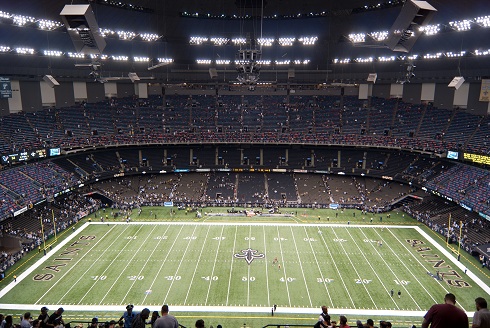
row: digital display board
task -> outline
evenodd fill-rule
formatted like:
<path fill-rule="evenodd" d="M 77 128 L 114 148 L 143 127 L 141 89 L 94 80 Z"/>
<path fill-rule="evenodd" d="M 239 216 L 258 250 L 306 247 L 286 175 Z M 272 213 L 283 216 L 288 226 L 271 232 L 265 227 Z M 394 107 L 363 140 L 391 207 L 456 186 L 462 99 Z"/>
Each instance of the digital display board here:
<path fill-rule="evenodd" d="M 43 158 L 47 157 L 47 150 L 45 149 L 37 149 L 39 150 L 24 151 L 16 153 L 5 155 L 4 154 L 1 158 L 2 164 L 11 164 L 21 162 L 28 161 L 32 159 Z"/>
<path fill-rule="evenodd" d="M 463 156 L 464 160 L 472 161 L 472 162 L 480 164 L 489 165 L 490 165 L 490 156 L 477 154 L 468 153 L 464 153 Z"/>
<path fill-rule="evenodd" d="M 49 154 L 50 158 L 52 156 L 57 156 L 61 155 L 61 148 L 50 148 L 49 150 Z"/>
<path fill-rule="evenodd" d="M 456 159 L 456 161 L 459 157 L 459 153 L 456 151 L 448 151 L 447 154 L 447 158 L 450 159 Z"/>
<path fill-rule="evenodd" d="M 10 78 L 4 77 L 0 77 L 0 98 L 12 98 L 12 90 L 11 85 Z"/>

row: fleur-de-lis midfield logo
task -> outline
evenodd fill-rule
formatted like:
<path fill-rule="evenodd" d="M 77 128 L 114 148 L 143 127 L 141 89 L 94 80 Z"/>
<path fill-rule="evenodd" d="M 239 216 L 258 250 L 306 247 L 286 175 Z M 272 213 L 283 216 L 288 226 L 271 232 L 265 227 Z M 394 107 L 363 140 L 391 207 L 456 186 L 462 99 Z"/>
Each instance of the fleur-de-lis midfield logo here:
<path fill-rule="evenodd" d="M 249 248 L 248 249 L 242 250 L 241 249 L 241 253 L 234 254 L 234 257 L 240 259 L 245 259 L 249 266 L 253 261 L 254 259 L 258 259 L 265 258 L 265 256 L 263 253 L 259 253 L 259 252 L 260 251 Z"/>

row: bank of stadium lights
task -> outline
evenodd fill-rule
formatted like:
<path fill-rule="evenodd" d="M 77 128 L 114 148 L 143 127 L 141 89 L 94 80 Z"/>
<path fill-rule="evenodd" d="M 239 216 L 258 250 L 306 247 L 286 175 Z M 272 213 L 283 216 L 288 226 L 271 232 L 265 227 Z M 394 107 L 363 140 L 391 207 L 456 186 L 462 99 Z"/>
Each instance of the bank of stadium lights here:
<path fill-rule="evenodd" d="M 348 37 L 349 40 L 354 43 L 362 43 L 366 41 L 366 34 L 364 33 L 351 33 L 353 34 L 349 34 Z"/>
<path fill-rule="evenodd" d="M 63 56 L 63 52 L 59 51 L 51 50 L 44 50 L 43 53 L 45 56 L 52 57 L 59 57 Z"/>
<path fill-rule="evenodd" d="M 377 60 L 379 62 L 391 62 L 396 60 L 396 57 L 394 56 L 388 56 L 390 57 L 384 56 L 380 56 L 382 57 L 378 57 Z"/>
<path fill-rule="evenodd" d="M 231 62 L 231 60 L 221 59 L 217 60 L 216 59 L 216 64 L 219 65 L 229 65 Z"/>
<path fill-rule="evenodd" d="M 432 35 L 434 35 L 440 32 L 441 29 L 440 24 L 435 24 L 437 25 L 431 25 L 421 26 L 419 29 L 420 31 L 429 36 Z"/>
<path fill-rule="evenodd" d="M 147 57 L 134 56 L 136 57 L 133 58 L 134 62 L 148 62 L 151 60 Z"/>
<path fill-rule="evenodd" d="M 161 37 L 158 34 L 150 33 L 143 33 L 138 35 L 143 41 L 154 42 L 152 41 L 156 41 Z"/>
<path fill-rule="evenodd" d="M 13 15 L 12 17 L 14 26 L 15 25 L 22 26 L 24 26 L 28 24 L 35 23 L 36 19 L 34 17 L 19 15 Z"/>
<path fill-rule="evenodd" d="M 346 58 L 342 59 L 335 58 L 333 61 L 334 64 L 347 64 L 351 62 L 351 59 L 350 58 Z"/>
<path fill-rule="evenodd" d="M 215 46 L 219 46 L 228 44 L 229 40 L 228 38 L 218 37 L 211 37 L 210 40 Z"/>
<path fill-rule="evenodd" d="M 314 45 L 318 39 L 318 37 L 316 36 L 312 36 L 310 37 L 301 37 L 297 40 L 300 42 L 304 45 L 308 46 L 310 45 Z"/>
<path fill-rule="evenodd" d="M 189 44 L 194 45 L 201 45 L 203 43 L 208 41 L 208 38 L 206 37 L 192 36 L 194 37 L 190 37 L 190 39 Z"/>
<path fill-rule="evenodd" d="M 112 57 L 114 61 L 115 60 L 114 56 L 110 57 L 112 56 L 102 54 L 98 55 L 99 54 L 90 54 L 90 58 L 94 60 L 106 60 L 111 57 L 111 59 Z M 122 56 L 118 56 L 121 57 L 125 57 L 126 59 L 129 57 Z"/>
<path fill-rule="evenodd" d="M 127 56 L 119 55 L 117 56 L 112 56 L 112 59 L 115 61 L 128 61 L 129 57 Z"/>
<path fill-rule="evenodd" d="M 158 62 L 161 63 L 167 63 L 169 64 L 173 62 L 173 59 L 171 58 L 157 58 Z"/>
<path fill-rule="evenodd" d="M 446 51 L 445 56 L 449 58 L 453 58 L 462 57 L 466 55 L 466 51 L 461 51 L 459 52 L 447 52 Z"/>
<path fill-rule="evenodd" d="M 437 52 L 439 53 L 431 54 L 430 53 L 423 56 L 424 59 L 437 59 L 441 58 L 443 54 L 442 52 Z"/>
<path fill-rule="evenodd" d="M 449 22 L 449 25 L 454 29 L 457 31 L 466 31 L 471 29 L 471 20 L 468 20 L 464 19 L 466 20 L 454 21 Z"/>
<path fill-rule="evenodd" d="M 418 59 L 419 57 L 418 53 L 413 55 L 407 56 L 402 55 L 404 56 L 399 56 L 398 59 L 402 61 L 405 61 L 407 59 L 412 61 Z"/>
<path fill-rule="evenodd" d="M 9 12 L 0 11 L 0 18 L 4 18 L 9 19 L 12 17 L 12 14 L 8 13 Z"/>
<path fill-rule="evenodd" d="M 132 40 L 136 37 L 136 33 L 128 31 L 118 31 L 116 32 L 119 38 L 119 39 L 124 40 Z"/>
<path fill-rule="evenodd" d="M 258 60 L 256 63 L 259 65 L 271 65 L 272 61 L 270 60 Z"/>
<path fill-rule="evenodd" d="M 232 38 L 232 40 L 231 40 L 234 45 L 245 45 L 246 43 L 246 39 L 244 38 Z"/>
<path fill-rule="evenodd" d="M 475 50 L 474 55 L 477 56 L 486 56 L 490 55 L 490 49 L 486 50 Z"/>
<path fill-rule="evenodd" d="M 260 46 L 272 46 L 272 45 L 274 42 L 275 41 L 274 38 L 259 38 L 258 37 L 257 42 Z"/>
<path fill-rule="evenodd" d="M 117 35 L 116 31 L 105 28 L 99 28 L 99 32 L 101 33 L 102 37 L 106 38 L 105 37 Z"/>
<path fill-rule="evenodd" d="M 82 53 L 76 53 L 68 52 L 67 54 L 69 58 L 71 58 L 84 59 L 85 57 L 86 56 Z"/>
<path fill-rule="evenodd" d="M 208 65 L 212 63 L 213 62 L 209 59 L 197 59 L 196 62 L 198 64 L 208 64 Z"/>
<path fill-rule="evenodd" d="M 490 16 L 481 16 L 483 17 L 478 17 L 474 19 L 475 23 L 483 27 L 490 27 Z"/>
<path fill-rule="evenodd" d="M 284 46 L 292 46 L 293 44 L 296 40 L 296 38 L 292 37 L 282 37 L 278 39 L 278 41 L 279 45 Z"/>
<path fill-rule="evenodd" d="M 375 32 L 369 33 L 369 36 L 376 41 L 380 41 L 379 42 L 386 40 L 388 37 L 389 32 L 387 31 L 379 31 Z"/>
<path fill-rule="evenodd" d="M 51 31 L 58 28 L 62 27 L 64 25 L 60 22 L 54 21 L 51 20 L 41 19 L 37 21 L 38 28 L 42 30 L 46 30 Z"/>
<path fill-rule="evenodd" d="M 363 57 L 359 57 L 355 59 L 355 62 L 360 63 L 369 63 L 374 61 L 374 58 L 373 57 L 361 58 Z"/>
<path fill-rule="evenodd" d="M 288 65 L 292 62 L 289 60 L 276 60 L 275 63 L 277 65 Z"/>
<path fill-rule="evenodd" d="M 310 60 L 308 59 L 304 60 L 295 60 L 292 62 L 296 65 L 305 65 L 310 63 Z"/>
<path fill-rule="evenodd" d="M 17 48 L 15 48 L 15 52 L 19 54 L 29 54 L 31 55 L 35 53 L 35 50 L 31 48 L 19 47 Z"/>
<path fill-rule="evenodd" d="M 0 46 L 0 53 L 3 53 L 10 52 L 11 48 L 6 46 Z"/>

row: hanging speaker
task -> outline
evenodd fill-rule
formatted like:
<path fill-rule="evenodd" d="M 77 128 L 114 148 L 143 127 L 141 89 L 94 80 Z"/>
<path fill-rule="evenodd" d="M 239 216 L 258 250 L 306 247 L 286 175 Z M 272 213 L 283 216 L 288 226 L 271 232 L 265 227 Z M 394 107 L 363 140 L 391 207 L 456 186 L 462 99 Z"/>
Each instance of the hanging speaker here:
<path fill-rule="evenodd" d="M 408 0 L 404 4 L 400 13 L 390 29 L 386 43 L 389 49 L 399 52 L 409 52 L 422 32 L 420 27 L 427 26 L 437 10 L 426 1 Z"/>
<path fill-rule="evenodd" d="M 454 89 L 458 90 L 464 82 L 465 81 L 464 77 L 460 76 L 455 76 L 452 81 L 448 84 L 448 87 L 452 88 L 456 88 Z"/>
<path fill-rule="evenodd" d="M 217 72 L 216 68 L 209 68 L 209 74 L 211 79 L 217 78 L 218 75 Z"/>
<path fill-rule="evenodd" d="M 377 75 L 377 73 L 371 73 L 368 75 L 367 82 L 372 82 L 373 84 L 376 83 Z"/>
<path fill-rule="evenodd" d="M 60 85 L 59 83 L 53 76 L 49 75 L 45 75 L 43 78 L 44 81 L 52 88 L 54 88 L 54 86 L 58 86 Z"/>

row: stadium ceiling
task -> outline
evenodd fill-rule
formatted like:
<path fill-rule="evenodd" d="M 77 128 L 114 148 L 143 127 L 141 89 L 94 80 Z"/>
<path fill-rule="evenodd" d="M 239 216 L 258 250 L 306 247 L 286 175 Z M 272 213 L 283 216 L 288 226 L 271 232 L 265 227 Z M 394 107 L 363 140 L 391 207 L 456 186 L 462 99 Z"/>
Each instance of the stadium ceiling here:
<path fill-rule="evenodd" d="M 342 1 L 296 0 L 235 0 L 207 1 L 183 0 L 179 1 L 161 0 L 63 0 L 17 0 L 1 3 L 0 11 L 20 15 L 61 22 L 60 13 L 66 4 L 91 4 L 100 28 L 115 31 L 133 31 L 136 36 L 123 39 L 115 34 L 106 36 L 107 46 L 104 52 L 110 59 L 101 62 L 101 74 L 112 77 L 127 76 L 128 72 L 136 72 L 140 76 L 153 75 L 156 81 L 177 82 L 210 82 L 209 67 L 216 68 L 219 81 L 233 80 L 235 68 L 233 64 L 238 47 L 229 41 L 236 37 L 256 38 L 273 38 L 274 45 L 262 48 L 262 58 L 271 62 L 271 66 L 262 66 L 262 78 L 270 72 L 270 77 L 287 82 L 287 70 L 294 68 L 297 82 L 323 82 L 327 80 L 362 81 L 371 72 L 378 72 L 378 82 L 395 81 L 405 62 L 381 43 L 375 45 L 355 44 L 347 37 L 353 33 L 367 33 L 389 30 L 402 8 L 404 0 L 346 0 Z M 427 54 L 467 52 L 464 58 L 445 58 L 428 62 L 418 62 L 416 76 L 420 79 L 442 77 L 449 80 L 461 70 L 463 75 L 476 77 L 490 75 L 490 66 L 472 56 L 475 50 L 485 51 L 489 48 L 485 41 L 490 28 L 482 29 L 475 23 L 472 31 L 460 32 L 449 26 L 449 22 L 490 14 L 483 0 L 426 0 L 438 10 L 431 23 L 440 24 L 445 33 L 433 36 L 422 36 L 411 51 L 421 56 Z M 87 78 L 88 73 L 75 65 L 90 62 L 90 58 L 67 58 L 69 52 L 76 52 L 64 26 L 48 32 L 35 27 L 35 23 L 21 27 L 0 18 L 3 34 L 0 44 L 13 50 L 19 47 L 33 48 L 34 56 L 20 55 L 14 51 L 0 53 L 0 67 L 5 75 L 36 79 L 45 74 L 51 74 L 62 79 Z M 356 59 L 389 57 L 396 56 L 396 61 L 389 63 L 378 61 L 364 63 Z M 319 37 L 314 46 L 306 46 L 298 41 L 301 37 Z M 207 43 L 197 45 L 188 43 L 193 36 L 208 38 Z M 278 41 L 281 37 L 296 39 L 292 46 L 281 46 Z M 229 39 L 227 45 L 218 46 L 210 41 L 212 37 Z M 44 55 L 45 50 L 63 52 L 62 59 Z M 335 65 L 334 59 L 352 59 L 349 65 Z M 149 43 L 142 38 L 146 32 L 157 39 Z M 158 59 L 172 59 L 168 64 L 158 66 Z M 125 61 L 111 60 L 111 56 L 127 57 Z M 158 67 L 149 72 L 147 67 Z M 230 64 L 220 66 L 221 61 Z"/>

